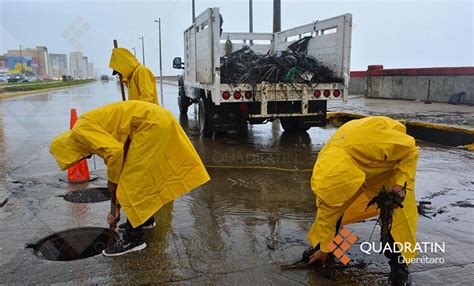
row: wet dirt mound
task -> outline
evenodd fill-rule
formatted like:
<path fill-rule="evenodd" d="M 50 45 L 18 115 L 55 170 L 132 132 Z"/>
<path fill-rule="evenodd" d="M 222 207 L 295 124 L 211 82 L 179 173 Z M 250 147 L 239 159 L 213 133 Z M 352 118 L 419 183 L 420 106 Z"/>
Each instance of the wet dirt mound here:
<path fill-rule="evenodd" d="M 76 191 L 72 191 L 64 195 L 61 195 L 65 200 L 74 203 L 91 203 L 107 201 L 111 199 L 111 194 L 107 188 L 103 188 L 97 187 L 99 188 L 89 188 L 81 190 Z"/>
<path fill-rule="evenodd" d="M 59 232 L 42 239 L 36 243 L 27 245 L 27 248 L 32 248 L 35 255 L 42 259 L 54 261 L 67 261 L 81 259 L 91 257 L 101 253 L 104 249 L 113 244 L 118 240 L 118 234 L 109 229 L 96 227 L 83 227 Z"/>

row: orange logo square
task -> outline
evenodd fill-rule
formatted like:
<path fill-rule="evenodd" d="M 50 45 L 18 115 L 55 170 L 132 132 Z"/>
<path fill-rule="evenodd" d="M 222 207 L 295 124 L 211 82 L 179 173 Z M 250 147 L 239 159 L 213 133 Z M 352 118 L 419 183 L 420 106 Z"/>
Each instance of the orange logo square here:
<path fill-rule="evenodd" d="M 345 241 L 339 246 L 344 252 L 348 251 L 351 246 L 351 244 L 350 244 L 346 241 Z"/>
<path fill-rule="evenodd" d="M 333 253 L 337 258 L 341 258 L 344 254 L 344 251 L 339 248 L 337 248 Z"/>
<path fill-rule="evenodd" d="M 342 236 L 338 235 L 334 238 L 334 239 L 333 241 L 338 245 L 342 243 L 344 240 L 344 238 Z"/>
<path fill-rule="evenodd" d="M 328 248 L 331 252 L 335 250 L 337 247 L 337 246 L 334 242 L 330 242 L 327 246 Z"/>

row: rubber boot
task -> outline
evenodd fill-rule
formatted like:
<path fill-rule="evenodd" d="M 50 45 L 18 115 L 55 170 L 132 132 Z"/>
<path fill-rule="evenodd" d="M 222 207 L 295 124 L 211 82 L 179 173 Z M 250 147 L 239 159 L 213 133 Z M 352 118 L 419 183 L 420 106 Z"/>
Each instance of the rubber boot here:
<path fill-rule="evenodd" d="M 404 263 L 400 263 L 396 260 L 392 258 L 389 262 L 390 268 L 391 268 L 390 279 L 391 284 L 395 286 L 409 286 L 412 284 L 411 275 L 409 271 L 408 266 Z"/>

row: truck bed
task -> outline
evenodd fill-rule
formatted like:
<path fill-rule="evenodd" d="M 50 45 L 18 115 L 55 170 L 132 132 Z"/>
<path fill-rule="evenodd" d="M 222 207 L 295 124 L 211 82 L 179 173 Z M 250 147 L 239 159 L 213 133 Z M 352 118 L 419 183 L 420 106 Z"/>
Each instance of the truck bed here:
<path fill-rule="evenodd" d="M 343 83 L 331 87 L 336 87 L 342 91 L 342 99 L 347 98 L 350 66 L 350 49 L 352 17 L 350 13 L 275 33 L 221 33 L 221 28 L 219 8 L 209 8 L 199 15 L 193 25 L 184 32 L 185 54 L 185 87 L 190 88 L 199 88 L 211 92 L 213 102 L 219 106 L 222 100 L 220 96 L 221 91 L 228 90 L 231 85 L 222 85 L 220 78 L 220 59 L 225 53 L 225 41 L 231 41 L 234 51 L 246 46 L 250 47 L 254 52 L 264 54 L 270 51 L 272 52 L 286 50 L 289 45 L 304 37 L 310 37 L 307 48 L 307 54 L 317 59 L 333 71 L 335 75 L 343 79 Z M 293 84 L 281 84 L 273 90 L 283 94 L 277 98 L 287 97 L 291 94 L 296 95 L 306 91 L 312 93 L 317 88 L 310 86 L 305 87 Z M 261 85 L 256 89 L 263 90 Z M 330 99 L 330 97 L 321 99 Z"/>

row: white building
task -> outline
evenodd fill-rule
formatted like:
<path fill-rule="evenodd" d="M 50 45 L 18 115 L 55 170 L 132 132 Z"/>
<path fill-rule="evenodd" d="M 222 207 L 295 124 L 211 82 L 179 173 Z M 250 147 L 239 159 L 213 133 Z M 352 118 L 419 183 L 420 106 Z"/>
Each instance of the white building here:
<path fill-rule="evenodd" d="M 53 78 L 60 79 L 65 75 L 69 75 L 70 73 L 68 69 L 67 56 L 66 54 L 54 54 L 50 53 L 49 55 L 51 67 L 51 71 Z"/>
<path fill-rule="evenodd" d="M 91 79 L 95 78 L 94 67 L 92 62 L 89 62 L 87 68 L 87 69 L 88 78 L 92 78 Z"/>
<path fill-rule="evenodd" d="M 70 68 L 70 75 L 74 78 L 78 79 L 82 79 L 87 78 L 87 67 L 86 62 L 82 53 L 83 52 L 73 52 L 69 54 Z"/>

